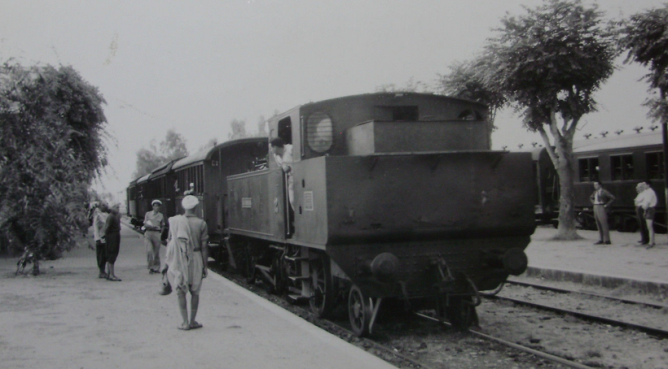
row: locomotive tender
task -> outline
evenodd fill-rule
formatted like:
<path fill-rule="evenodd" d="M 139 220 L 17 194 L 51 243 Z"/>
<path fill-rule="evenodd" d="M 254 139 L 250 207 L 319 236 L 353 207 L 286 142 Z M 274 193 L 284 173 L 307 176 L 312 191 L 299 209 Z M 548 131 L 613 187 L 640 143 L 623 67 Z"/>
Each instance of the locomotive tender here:
<path fill-rule="evenodd" d="M 219 177 L 203 176 L 204 216 L 211 230 L 220 229 L 224 237 L 212 254 L 252 278 L 262 279 L 270 287 L 294 301 L 307 300 L 316 316 L 326 316 L 337 303 L 346 302 L 353 331 L 359 335 L 370 334 L 383 299 L 398 298 L 414 308 L 434 307 L 438 314 L 463 330 L 473 323 L 478 291 L 496 289 L 510 274 L 519 275 L 527 268 L 525 249 L 535 228 L 534 211 L 534 183 L 531 154 L 490 150 L 490 126 L 486 119 L 487 107 L 478 103 L 437 95 L 413 93 L 375 93 L 338 98 L 298 106 L 269 120 L 269 140 L 279 137 L 292 147 L 291 170 L 286 174 L 268 150 L 268 138 L 234 170 L 221 169 Z M 227 161 L 221 158 L 217 165 L 221 167 L 235 165 L 237 145 L 246 144 L 242 140 L 228 142 Z M 254 154 L 256 162 L 266 155 L 267 167 L 247 164 Z M 288 176 L 292 176 L 294 195 L 292 205 L 288 197 Z M 217 208 L 207 204 L 218 200 Z M 205 158 L 202 165 L 210 165 L 210 160 Z"/>

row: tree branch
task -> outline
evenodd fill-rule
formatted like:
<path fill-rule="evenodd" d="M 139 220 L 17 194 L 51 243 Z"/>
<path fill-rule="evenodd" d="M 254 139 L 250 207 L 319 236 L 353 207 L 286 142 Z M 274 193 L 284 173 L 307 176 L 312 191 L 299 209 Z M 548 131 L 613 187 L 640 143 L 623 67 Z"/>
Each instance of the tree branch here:
<path fill-rule="evenodd" d="M 554 148 L 550 142 L 549 137 L 547 133 L 542 126 L 538 126 L 538 131 L 543 139 L 545 146 L 547 152 L 555 168 L 559 167 L 558 166 L 559 157 L 556 153 Z"/>

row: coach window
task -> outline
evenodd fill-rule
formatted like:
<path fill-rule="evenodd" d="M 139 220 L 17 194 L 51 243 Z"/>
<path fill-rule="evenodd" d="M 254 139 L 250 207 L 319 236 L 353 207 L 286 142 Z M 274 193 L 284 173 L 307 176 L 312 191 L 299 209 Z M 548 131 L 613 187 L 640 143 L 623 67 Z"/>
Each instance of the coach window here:
<path fill-rule="evenodd" d="M 610 156 L 611 164 L 611 176 L 612 180 L 628 180 L 633 178 L 634 167 L 633 160 L 633 156 L 630 154 L 626 155 L 620 155 Z"/>
<path fill-rule="evenodd" d="M 597 181 L 599 178 L 599 165 L 598 158 L 584 158 L 578 160 L 579 166 L 579 176 L 580 182 L 586 182 Z"/>
<path fill-rule="evenodd" d="M 645 155 L 646 159 L 647 175 L 649 179 L 663 179 L 664 175 L 664 160 L 662 152 L 652 152 Z"/>

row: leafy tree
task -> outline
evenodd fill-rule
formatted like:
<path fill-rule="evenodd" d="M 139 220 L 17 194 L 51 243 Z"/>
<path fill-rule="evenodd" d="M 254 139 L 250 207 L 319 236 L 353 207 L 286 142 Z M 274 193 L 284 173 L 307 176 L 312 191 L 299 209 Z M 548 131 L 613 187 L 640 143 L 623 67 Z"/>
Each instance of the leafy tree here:
<path fill-rule="evenodd" d="M 245 121 L 241 120 L 233 119 L 231 123 L 230 122 L 231 131 L 228 135 L 228 140 L 233 140 L 242 138 L 249 137 L 249 136 L 246 131 Z"/>
<path fill-rule="evenodd" d="M 498 91 L 494 91 L 487 88 L 481 78 L 481 73 L 486 67 L 487 60 L 481 57 L 471 62 L 456 62 L 450 66 L 451 72 L 446 75 L 439 75 L 438 83 L 439 85 L 439 92 L 445 95 L 465 99 L 482 103 L 488 106 L 489 112 L 487 118 L 489 126 L 489 141 L 491 146 L 491 135 L 495 127 L 494 123 L 496 114 L 507 102 L 505 95 Z"/>
<path fill-rule="evenodd" d="M 526 14 L 519 16 L 506 15 L 502 20 L 502 26 L 496 30 L 497 36 L 487 41 L 476 75 L 490 91 L 503 94 L 511 106 L 521 113 L 525 127 L 540 134 L 560 179 L 560 202 L 559 225 L 556 239 L 579 239 L 575 229 L 574 196 L 573 186 L 574 176 L 573 139 L 578 125 L 583 115 L 596 111 L 597 104 L 593 95 L 614 71 L 613 61 L 617 54 L 614 25 L 603 24 L 602 15 L 595 4 L 588 8 L 579 0 L 545 0 L 543 4 L 533 9 L 525 8 Z"/>
<path fill-rule="evenodd" d="M 397 86 L 393 83 L 389 84 L 386 84 L 376 87 L 376 92 L 429 92 L 429 86 L 425 83 L 421 81 L 415 81 L 413 77 L 411 77 L 404 86 Z"/>
<path fill-rule="evenodd" d="M 166 133 L 165 139 L 158 144 L 153 139 L 150 143 L 149 148 L 142 148 L 137 151 L 137 158 L 134 179 L 149 173 L 158 167 L 173 160 L 188 156 L 188 151 L 186 145 L 186 141 L 184 137 L 173 129 L 169 129 Z"/>
<path fill-rule="evenodd" d="M 268 133 L 267 131 L 268 127 L 267 120 L 263 117 L 265 116 L 260 116 L 258 120 L 257 125 L 258 131 L 257 129 L 256 137 L 268 137 Z"/>
<path fill-rule="evenodd" d="M 661 8 L 657 8 L 633 15 L 621 29 L 620 47 L 628 53 L 625 62 L 635 62 L 649 68 L 649 73 L 642 78 L 649 84 L 649 91 L 652 97 L 647 98 L 643 104 L 649 108 L 648 116 L 657 122 L 661 122 L 665 126 L 668 122 L 668 3 Z"/>
<path fill-rule="evenodd" d="M 97 88 L 87 83 L 72 67 L 34 66 L 26 68 L 17 63 L 8 62 L 0 66 L 0 234 L 10 240 L 12 247 L 34 253 L 33 274 L 39 274 L 39 260 L 43 258 L 54 258 L 75 246 L 77 237 L 87 228 L 86 209 L 88 198 L 88 188 L 95 176 L 100 174 L 107 163 L 104 139 L 108 137 L 104 130 L 105 118 L 102 107 L 105 102 Z"/>

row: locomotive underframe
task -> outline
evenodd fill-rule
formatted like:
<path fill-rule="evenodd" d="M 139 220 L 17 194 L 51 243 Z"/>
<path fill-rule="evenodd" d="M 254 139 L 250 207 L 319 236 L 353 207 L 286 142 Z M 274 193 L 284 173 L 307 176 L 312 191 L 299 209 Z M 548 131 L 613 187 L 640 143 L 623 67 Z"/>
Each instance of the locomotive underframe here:
<path fill-rule="evenodd" d="M 524 250 L 530 241 L 530 236 L 519 237 L 496 237 L 372 244 L 338 245 L 327 247 L 327 253 L 336 266 L 331 267 L 333 271 L 339 269 L 345 274 L 337 277 L 349 279 L 361 288 L 365 294 L 371 297 L 394 297 L 412 299 L 438 296 L 444 293 L 463 295 L 472 295 L 477 290 L 493 290 L 505 281 L 509 274 L 498 257 L 513 249 Z M 376 256 L 381 253 L 391 253 L 400 260 L 393 282 L 381 282 L 374 275 L 370 265 Z M 451 279 L 445 283 L 439 276 L 439 267 L 444 262 Z M 477 254 L 479 257 L 470 257 Z"/>

